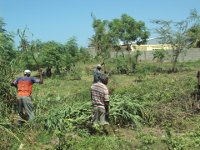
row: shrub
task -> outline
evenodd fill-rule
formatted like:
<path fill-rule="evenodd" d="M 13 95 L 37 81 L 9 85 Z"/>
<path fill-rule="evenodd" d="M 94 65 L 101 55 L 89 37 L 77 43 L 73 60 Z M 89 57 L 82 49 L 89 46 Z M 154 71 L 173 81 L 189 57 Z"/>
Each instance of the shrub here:
<path fill-rule="evenodd" d="M 128 96 L 124 95 L 113 95 L 111 98 L 110 102 L 111 106 L 110 107 L 110 111 L 111 119 L 114 124 L 117 124 L 121 126 L 128 125 L 135 126 L 139 126 L 142 119 L 141 117 L 141 113 L 143 108 L 136 100 L 132 99 Z"/>

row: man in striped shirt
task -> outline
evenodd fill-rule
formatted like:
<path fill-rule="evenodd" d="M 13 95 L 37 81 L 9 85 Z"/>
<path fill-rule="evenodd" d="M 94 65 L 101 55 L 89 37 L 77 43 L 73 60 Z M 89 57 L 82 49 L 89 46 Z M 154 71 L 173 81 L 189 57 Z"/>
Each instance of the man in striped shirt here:
<path fill-rule="evenodd" d="M 91 87 L 91 96 L 93 107 L 93 123 L 99 123 L 101 125 L 110 124 L 105 120 L 105 116 L 107 112 L 108 114 L 109 100 L 109 94 L 107 86 L 106 86 L 108 82 L 108 78 L 107 76 L 103 74 L 98 82 L 93 84 Z"/>

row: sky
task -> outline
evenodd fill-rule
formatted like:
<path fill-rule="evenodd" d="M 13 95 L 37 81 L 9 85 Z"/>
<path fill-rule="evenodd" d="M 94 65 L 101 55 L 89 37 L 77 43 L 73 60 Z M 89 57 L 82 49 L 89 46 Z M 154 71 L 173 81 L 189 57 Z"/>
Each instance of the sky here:
<path fill-rule="evenodd" d="M 157 19 L 179 21 L 186 19 L 189 15 L 191 10 L 196 9 L 199 15 L 200 13 L 200 0 L 0 0 L 0 16 L 6 24 L 6 30 L 15 34 L 16 36 L 15 40 L 17 45 L 19 41 L 17 37 L 17 29 L 24 30 L 27 26 L 28 30 L 28 36 L 29 40 L 34 40 L 38 39 L 44 42 L 53 40 L 63 44 L 67 42 L 70 38 L 75 37 L 79 46 L 88 47 L 89 39 L 94 35 L 94 31 L 92 27 L 92 21 L 91 14 L 92 12 L 97 19 L 112 21 L 111 20 L 116 18 L 120 18 L 122 14 L 126 14 L 132 17 L 137 21 L 144 21 L 146 26 L 152 34 L 151 37 L 156 35 L 152 33 L 155 25 L 151 23 L 151 21 Z"/>

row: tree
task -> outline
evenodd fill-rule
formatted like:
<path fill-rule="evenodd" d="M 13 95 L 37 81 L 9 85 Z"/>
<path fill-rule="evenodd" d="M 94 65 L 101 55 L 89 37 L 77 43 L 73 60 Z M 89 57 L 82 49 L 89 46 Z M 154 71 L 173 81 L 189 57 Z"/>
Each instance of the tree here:
<path fill-rule="evenodd" d="M 17 33 L 20 39 L 20 44 L 18 48 L 19 48 L 20 52 L 21 52 L 19 56 L 20 58 L 19 57 L 19 62 L 23 62 L 24 63 L 25 61 L 25 66 L 26 68 L 30 68 L 30 61 L 29 48 L 29 44 L 27 35 L 26 31 L 27 33 L 27 28 L 23 29 L 22 31 L 19 29 L 18 28 Z"/>
<path fill-rule="evenodd" d="M 187 48 L 188 44 L 188 39 L 186 34 L 187 32 L 188 27 L 188 23 L 187 20 L 184 20 L 179 22 L 167 21 L 159 20 L 155 20 L 154 23 L 155 23 L 161 26 L 161 27 L 156 30 L 159 35 L 160 35 L 161 43 L 162 44 L 170 44 L 172 47 L 172 72 L 176 72 L 177 70 L 176 65 L 178 61 L 178 58 L 180 54 L 183 50 Z"/>
<path fill-rule="evenodd" d="M 15 60 L 17 52 L 16 54 L 16 52 L 14 48 L 14 44 L 13 35 L 7 32 L 5 28 L 5 24 L 6 25 L 3 20 L 3 19 L 0 18 L 0 65 L 1 69 L 0 71 L 2 74 L 3 72 L 5 76 L 6 75 L 10 73 L 12 68 L 11 68 Z"/>
<path fill-rule="evenodd" d="M 188 31 L 192 30 L 191 29 L 190 27 L 192 15 L 189 18 L 182 21 L 177 22 L 161 20 L 155 20 L 152 22 L 159 26 L 156 30 L 159 36 L 161 41 L 160 43 L 163 44 L 170 44 L 172 47 L 172 72 L 176 72 L 177 70 L 176 64 L 177 64 L 180 53 L 181 53 L 186 49 L 191 46 L 190 38 L 188 36 Z"/>
<path fill-rule="evenodd" d="M 121 20 L 121 25 L 119 27 L 118 31 L 120 31 L 119 33 L 120 41 L 122 41 L 124 45 L 126 45 L 128 50 L 129 49 L 131 49 L 127 47 L 129 47 L 134 43 L 138 44 L 138 45 L 146 43 L 146 41 L 149 36 L 149 32 L 148 32 L 144 22 L 140 21 L 137 22 L 136 20 L 126 14 L 123 14 L 121 17 L 120 22 Z"/>
<path fill-rule="evenodd" d="M 108 22 L 109 21 L 105 20 L 96 19 L 92 13 L 93 22 L 92 26 L 94 30 L 95 34 L 89 39 L 90 41 L 90 46 L 94 47 L 96 51 L 98 56 L 101 56 L 107 54 L 108 50 L 111 46 L 110 35 L 109 37 L 108 30 Z"/>
<path fill-rule="evenodd" d="M 128 14 L 123 14 L 120 19 L 115 19 L 109 23 L 110 34 L 112 38 L 111 42 L 112 41 L 115 47 L 117 44 L 121 42 L 126 46 L 126 49 L 129 53 L 129 64 L 131 67 L 131 56 L 130 51 L 131 53 L 132 47 L 131 49 L 132 44 L 138 44 L 138 45 L 146 43 L 146 41 L 148 38 L 150 33 L 148 32 L 146 26 L 145 28 L 145 23 L 141 21 L 137 21 L 130 16 L 126 15 Z"/>
<path fill-rule="evenodd" d="M 34 41 L 29 41 L 28 38 L 27 34 L 28 30 L 27 26 L 26 28 L 22 30 L 18 29 L 17 32 L 20 39 L 20 44 L 18 48 L 19 48 L 20 53 L 19 58 L 19 60 L 21 63 L 22 64 L 26 63 L 25 64 L 24 66 L 22 65 L 20 65 L 27 68 L 34 69 L 38 69 L 38 70 L 40 69 L 40 65 L 41 65 L 37 59 L 39 58 L 35 56 L 37 55 L 38 56 L 39 49 L 40 51 L 40 46 L 42 42 L 38 40 Z"/>
<path fill-rule="evenodd" d="M 191 47 L 196 47 L 200 48 L 200 25 L 196 25 L 192 27 L 187 31 L 187 36 L 190 38 L 188 39 L 191 44 Z"/>
<path fill-rule="evenodd" d="M 34 61 L 36 65 L 37 69 L 38 69 L 43 66 L 41 65 L 43 64 L 40 58 L 42 58 L 40 56 L 42 44 L 44 44 L 39 40 L 34 40 L 36 41 L 31 41 L 30 44 L 30 53 L 32 57 L 32 58 Z"/>
<path fill-rule="evenodd" d="M 13 78 L 13 66 L 15 65 L 16 59 L 16 55 L 17 53 L 14 47 L 14 44 L 13 35 L 8 32 L 5 28 L 5 24 L 2 18 L 0 18 L 0 82 L 1 80 L 0 89 L 0 117 L 9 117 L 5 115 L 10 115 L 11 112 L 9 111 L 12 110 L 7 108 L 12 108 L 13 103 L 12 103 L 15 98 L 15 96 L 12 91 L 10 84 L 10 82 Z"/>
<path fill-rule="evenodd" d="M 153 60 L 155 60 L 160 63 L 160 68 L 158 68 L 159 70 L 157 71 L 162 71 L 163 69 L 162 65 L 165 57 L 166 57 L 167 53 L 167 51 L 163 49 L 156 49 L 154 50 L 153 51 Z"/>
<path fill-rule="evenodd" d="M 131 68 L 131 53 L 130 55 L 131 49 L 131 45 L 134 43 L 138 44 L 142 44 L 146 42 L 147 38 L 149 37 L 149 33 L 146 28 L 144 22 L 140 21 L 137 21 L 131 17 L 126 14 L 123 14 L 120 19 L 114 19 L 111 21 L 96 19 L 92 14 L 93 20 L 93 26 L 95 33 L 95 35 L 89 40 L 91 41 L 90 46 L 92 46 L 96 48 L 97 54 L 103 56 L 103 58 L 108 57 L 109 51 L 110 49 L 114 49 L 116 52 L 116 57 L 118 53 L 120 50 L 121 52 L 121 47 L 120 43 L 122 42 L 126 47 L 126 49 L 129 53 L 129 65 Z"/>
<path fill-rule="evenodd" d="M 188 18 L 189 22 L 193 22 L 194 24 L 189 28 L 187 32 L 187 36 L 189 37 L 188 40 L 190 44 L 190 47 L 200 47 L 200 17 L 195 9 L 193 10 L 192 10 L 189 17 Z"/>
<path fill-rule="evenodd" d="M 80 53 L 78 45 L 75 37 L 73 37 L 69 39 L 64 46 L 66 57 L 65 56 L 66 60 L 65 58 L 66 65 L 66 69 L 69 70 L 70 70 L 72 66 L 76 66 L 74 65 L 79 61 L 80 57 L 79 59 L 79 53 Z"/>
<path fill-rule="evenodd" d="M 78 56 L 79 50 L 77 42 L 75 37 L 73 37 L 69 39 L 65 45 L 66 52 L 67 50 L 71 56 L 75 58 L 76 57 Z"/>
<path fill-rule="evenodd" d="M 79 53 L 80 62 L 81 60 L 84 64 L 89 61 L 91 57 L 89 52 L 88 52 L 86 48 L 81 47 L 80 50 L 80 55 Z"/>
<path fill-rule="evenodd" d="M 155 60 L 155 58 L 158 62 L 162 63 L 164 58 L 165 58 L 166 54 L 166 51 L 163 49 L 155 49 L 153 52 L 153 60 Z"/>
<path fill-rule="evenodd" d="M 138 61 L 139 58 L 142 54 L 140 50 L 136 50 L 134 54 L 135 62 L 137 64 L 139 60 Z"/>
<path fill-rule="evenodd" d="M 109 23 L 109 33 L 112 43 L 111 41 L 112 46 L 111 44 L 113 50 L 116 52 L 116 57 L 118 57 L 118 53 L 121 52 L 122 52 L 123 55 L 123 52 L 120 44 L 121 40 L 120 42 L 121 33 L 120 35 L 122 28 L 122 21 L 121 23 L 120 19 L 114 19 L 110 22 Z M 124 55 L 123 56 L 124 58 Z"/>
<path fill-rule="evenodd" d="M 64 48 L 61 44 L 54 41 L 48 41 L 50 42 L 43 43 L 41 50 L 42 48 L 42 57 L 43 55 L 42 60 L 43 64 L 47 65 L 48 68 L 48 66 L 55 67 L 56 69 L 56 74 L 60 75 L 59 74 L 62 72 L 60 70 L 63 65 L 64 65 L 65 59 L 65 52 Z"/>
<path fill-rule="evenodd" d="M 63 68 L 67 70 L 68 72 L 71 68 L 71 67 L 75 65 L 75 64 L 79 59 L 79 48 L 75 38 L 71 38 L 67 41 L 66 45 L 65 43 L 64 45 L 54 41 L 50 41 L 42 44 L 41 47 L 41 59 L 43 63 L 44 66 L 49 67 L 55 67 L 57 76 L 58 75 L 61 74 L 61 69 Z"/>

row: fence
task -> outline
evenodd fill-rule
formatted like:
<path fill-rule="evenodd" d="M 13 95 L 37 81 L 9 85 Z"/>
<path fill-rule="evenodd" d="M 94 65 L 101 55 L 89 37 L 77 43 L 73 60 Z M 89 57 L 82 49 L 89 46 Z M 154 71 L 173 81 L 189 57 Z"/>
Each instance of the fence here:
<path fill-rule="evenodd" d="M 185 61 L 193 61 L 200 60 L 200 48 L 192 48 L 190 49 L 184 50 L 180 55 L 178 61 L 182 62 Z M 139 56 L 139 60 L 143 61 L 142 60 L 152 61 L 153 59 L 153 51 L 142 51 L 142 53 L 140 57 Z M 88 48 L 89 53 L 94 57 L 96 56 L 96 52 L 95 52 L 94 48 Z M 113 52 L 111 52 L 111 57 L 115 57 L 116 56 L 116 52 L 111 51 Z M 168 50 L 168 53 L 169 55 L 173 53 L 172 52 L 171 50 Z M 125 54 L 123 55 L 127 55 L 129 53 L 126 51 L 122 52 Z M 167 60 L 169 60 L 170 62 L 170 60 L 169 56 Z M 131 52 L 132 54 L 135 52 Z M 121 55 L 121 53 L 118 54 Z"/>

